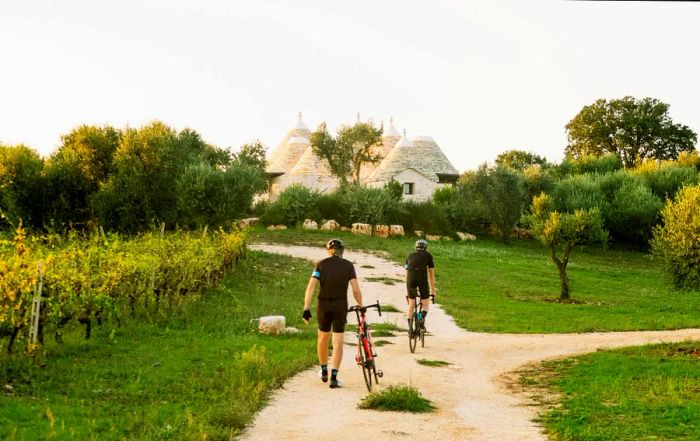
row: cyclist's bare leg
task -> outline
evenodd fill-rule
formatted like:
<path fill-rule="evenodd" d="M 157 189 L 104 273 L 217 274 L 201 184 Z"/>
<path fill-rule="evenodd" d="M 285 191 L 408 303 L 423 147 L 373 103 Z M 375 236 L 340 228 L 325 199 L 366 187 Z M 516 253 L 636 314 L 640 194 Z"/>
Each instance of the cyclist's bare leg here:
<path fill-rule="evenodd" d="M 331 368 L 334 369 L 339 370 L 343 355 L 344 333 L 339 333 L 333 332 L 332 340 L 333 348 L 332 360 L 332 364 Z"/>
<path fill-rule="evenodd" d="M 430 302 L 430 298 L 426 298 L 421 300 L 422 310 L 427 313 L 427 312 L 429 309 Z"/>
<path fill-rule="evenodd" d="M 414 298 L 409 298 L 408 300 L 408 304 L 407 315 L 408 319 L 412 319 L 413 317 L 416 306 L 416 299 Z"/>
<path fill-rule="evenodd" d="M 328 344 L 331 336 L 331 332 L 325 332 L 318 330 L 317 352 L 320 365 L 327 365 L 328 361 Z M 335 350 L 334 352 L 334 358 L 335 356 Z"/>

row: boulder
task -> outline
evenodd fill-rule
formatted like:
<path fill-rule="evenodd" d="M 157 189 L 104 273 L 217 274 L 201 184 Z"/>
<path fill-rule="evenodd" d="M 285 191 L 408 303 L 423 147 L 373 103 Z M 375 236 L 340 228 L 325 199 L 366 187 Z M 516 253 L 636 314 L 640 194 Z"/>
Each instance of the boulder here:
<path fill-rule="evenodd" d="M 392 236 L 404 236 L 404 229 L 402 225 L 391 225 L 389 231 L 389 235 Z"/>
<path fill-rule="evenodd" d="M 286 327 L 284 332 L 288 334 L 294 334 L 301 333 L 302 331 L 294 327 Z"/>
<path fill-rule="evenodd" d="M 352 226 L 352 233 L 356 235 L 367 235 L 371 236 L 372 234 L 372 227 L 370 224 L 358 223 L 353 223 Z"/>
<path fill-rule="evenodd" d="M 442 237 L 438 235 L 425 235 L 425 238 L 430 241 L 437 241 L 441 240 Z"/>
<path fill-rule="evenodd" d="M 341 228 L 339 223 L 337 221 L 333 220 L 328 220 L 321 226 L 321 230 L 337 230 Z"/>
<path fill-rule="evenodd" d="M 455 233 L 457 234 L 457 235 L 462 241 L 467 240 L 472 240 L 470 241 L 476 240 L 476 236 L 472 234 L 460 232 Z"/>
<path fill-rule="evenodd" d="M 258 328 L 260 333 L 267 334 L 281 334 L 285 333 L 286 321 L 284 316 L 263 316 L 259 320 Z"/>
<path fill-rule="evenodd" d="M 310 219 L 305 219 L 303 226 L 304 229 L 309 229 L 314 230 L 318 229 L 318 225 L 317 222 Z"/>
<path fill-rule="evenodd" d="M 352 229 L 348 227 L 342 226 L 341 225 L 340 230 L 345 232 L 347 231 L 351 231 Z"/>
<path fill-rule="evenodd" d="M 389 236 L 389 226 L 385 225 L 375 225 L 374 228 L 374 235 L 378 237 L 382 237 L 385 238 Z"/>
<path fill-rule="evenodd" d="M 423 237 L 424 236 L 424 232 L 419 230 L 415 230 L 417 231 L 414 231 L 414 235 L 419 237 Z"/>
<path fill-rule="evenodd" d="M 239 227 L 242 228 L 246 228 L 256 224 L 259 223 L 259 218 L 249 218 L 243 219 L 239 221 Z"/>

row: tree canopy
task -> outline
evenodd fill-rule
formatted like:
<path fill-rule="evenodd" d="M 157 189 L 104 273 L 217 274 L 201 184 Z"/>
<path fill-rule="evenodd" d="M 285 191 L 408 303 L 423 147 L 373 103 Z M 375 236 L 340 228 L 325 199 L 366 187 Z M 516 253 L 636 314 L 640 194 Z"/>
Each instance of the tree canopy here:
<path fill-rule="evenodd" d="M 546 158 L 527 151 L 513 149 L 499 154 L 495 160 L 496 165 L 507 167 L 517 170 L 522 171 L 526 168 L 533 165 L 538 165 L 542 166 L 547 164 Z"/>
<path fill-rule="evenodd" d="M 339 129 L 336 137 L 330 136 L 324 121 L 311 135 L 310 140 L 313 151 L 317 157 L 327 160 L 331 173 L 339 179 L 342 184 L 347 184 L 350 180 L 359 185 L 361 169 L 364 164 L 378 163 L 383 157 L 375 150 L 381 145 L 383 129 L 374 127 L 371 122 L 358 122 L 352 126 L 343 126 Z"/>
<path fill-rule="evenodd" d="M 653 98 L 636 99 L 630 96 L 619 99 L 608 100 L 600 99 L 590 105 L 586 106 L 566 125 L 568 144 L 565 150 L 567 155 L 576 158 L 586 155 L 599 156 L 608 153 L 614 153 L 619 157 L 625 167 L 633 167 L 646 159 L 676 159 L 682 151 L 693 151 L 698 135 L 687 126 L 673 123 L 668 113 L 669 105 Z"/>

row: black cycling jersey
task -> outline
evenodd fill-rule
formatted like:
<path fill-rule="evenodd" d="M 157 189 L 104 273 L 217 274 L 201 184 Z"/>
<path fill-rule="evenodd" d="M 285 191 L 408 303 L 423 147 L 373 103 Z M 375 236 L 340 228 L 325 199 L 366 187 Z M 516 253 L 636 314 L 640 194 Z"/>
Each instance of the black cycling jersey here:
<path fill-rule="evenodd" d="M 430 253 L 425 250 L 418 250 L 411 254 L 406 258 L 405 265 L 405 269 L 409 271 L 421 271 L 427 274 L 427 269 L 434 268 L 434 264 L 433 257 Z"/>
<path fill-rule="evenodd" d="M 407 271 L 407 280 L 406 278 L 408 297 L 412 299 L 420 296 L 421 299 L 427 299 L 429 296 L 428 269 L 434 267 L 433 256 L 425 250 L 418 250 L 408 256 L 405 263 L 405 268 Z"/>
<path fill-rule="evenodd" d="M 320 281 L 320 287 L 319 300 L 343 300 L 347 303 L 347 293 L 349 281 L 356 278 L 356 274 L 354 266 L 350 261 L 337 256 L 331 256 L 317 263 L 317 264 L 312 276 Z"/>

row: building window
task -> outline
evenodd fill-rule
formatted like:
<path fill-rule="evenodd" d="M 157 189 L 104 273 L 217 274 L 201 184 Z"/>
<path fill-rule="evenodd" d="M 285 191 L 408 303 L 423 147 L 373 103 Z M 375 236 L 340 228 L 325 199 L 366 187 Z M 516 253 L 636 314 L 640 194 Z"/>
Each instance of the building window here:
<path fill-rule="evenodd" d="M 413 194 L 414 187 L 413 189 L 414 184 L 412 183 L 404 183 L 403 186 L 403 194 L 405 195 L 409 195 Z"/>

